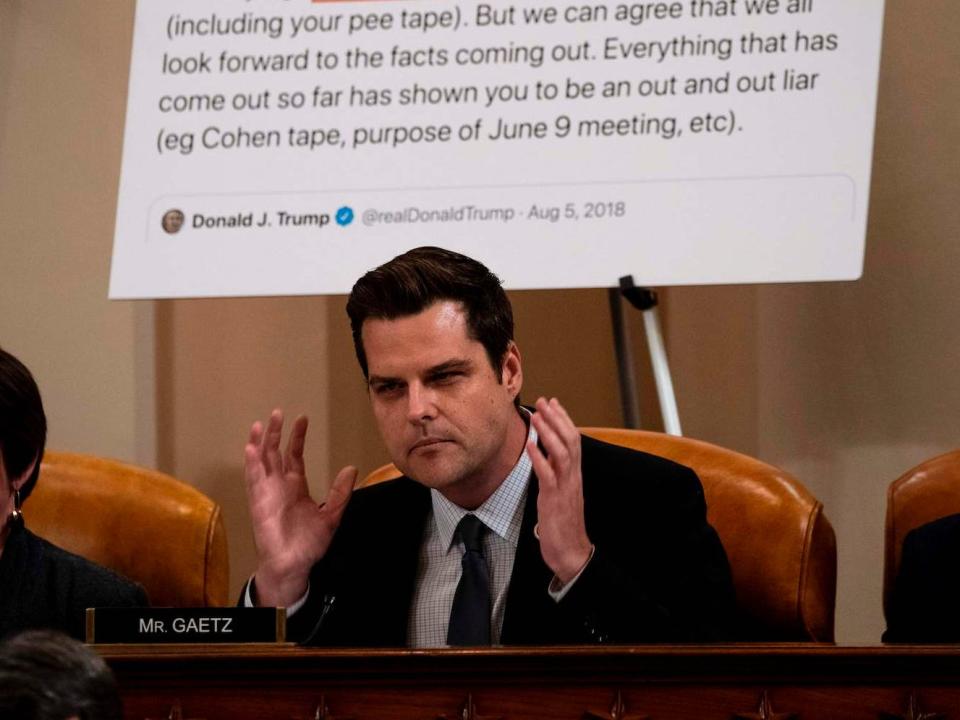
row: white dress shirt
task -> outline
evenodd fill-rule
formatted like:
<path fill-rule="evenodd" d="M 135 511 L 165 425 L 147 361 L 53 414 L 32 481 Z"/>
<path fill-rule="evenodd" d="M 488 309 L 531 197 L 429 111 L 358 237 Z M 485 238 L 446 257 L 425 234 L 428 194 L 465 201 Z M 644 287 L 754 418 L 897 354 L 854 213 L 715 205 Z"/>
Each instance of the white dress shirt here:
<path fill-rule="evenodd" d="M 483 549 L 489 572 L 492 607 L 491 622 L 491 640 L 494 645 L 499 643 L 507 593 L 514 562 L 532 468 L 531 461 L 525 448 L 515 466 L 493 494 L 477 510 L 469 511 L 451 502 L 436 490 L 431 488 L 432 511 L 427 518 L 420 550 L 416 582 L 409 617 L 407 640 L 408 646 L 425 648 L 445 646 L 449 619 L 455 593 L 462 571 L 463 544 L 455 532 L 460 520 L 471 511 L 488 529 L 483 538 Z M 528 440 L 537 443 L 537 434 L 529 420 Z"/>

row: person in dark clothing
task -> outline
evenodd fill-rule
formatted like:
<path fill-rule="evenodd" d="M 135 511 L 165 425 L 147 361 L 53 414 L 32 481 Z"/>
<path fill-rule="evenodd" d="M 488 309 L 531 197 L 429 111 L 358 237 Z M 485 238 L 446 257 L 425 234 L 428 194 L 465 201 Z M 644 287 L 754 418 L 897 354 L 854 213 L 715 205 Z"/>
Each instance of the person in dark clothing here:
<path fill-rule="evenodd" d="M 283 418 L 277 409 L 266 424 L 254 423 L 245 450 L 246 479 L 259 563 L 242 602 L 288 607 L 288 636 L 305 642 L 332 645 L 436 647 L 446 645 L 691 642 L 727 639 L 734 606 L 733 586 L 725 551 L 707 519 L 702 487 L 694 471 L 664 459 L 582 437 L 558 399 L 539 398 L 531 409 L 518 403 L 523 377 L 520 352 L 514 340 L 512 309 L 498 278 L 479 262 L 457 253 L 429 247 L 412 250 L 369 272 L 355 284 L 347 304 L 356 351 L 380 433 L 392 460 L 405 477 L 351 493 L 357 470 L 348 466 L 337 475 L 325 504 L 317 506 L 308 495 L 303 456 L 307 418 L 294 420 L 285 454 L 279 449 Z"/>
<path fill-rule="evenodd" d="M 55 546 L 32 533 L 27 527 L 23 506 L 37 482 L 46 442 L 46 419 L 39 390 L 29 370 L 13 355 L 0 348 L 0 637 L 28 628 L 52 628 L 83 640 L 86 607 L 145 606 L 148 601 L 143 588 L 105 568 Z"/>
<path fill-rule="evenodd" d="M 960 575 L 956 572 L 960 557 L 960 514 L 955 514 L 932 521 L 910 531 L 904 539 L 900 567 L 891 596 L 887 629 L 882 641 L 892 643 L 960 643 Z"/>

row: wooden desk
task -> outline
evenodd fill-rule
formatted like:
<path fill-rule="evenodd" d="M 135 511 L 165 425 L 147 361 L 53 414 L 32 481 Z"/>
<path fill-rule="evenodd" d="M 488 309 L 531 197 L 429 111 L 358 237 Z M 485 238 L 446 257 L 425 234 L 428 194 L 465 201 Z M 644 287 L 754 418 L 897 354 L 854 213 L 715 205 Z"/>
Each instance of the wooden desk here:
<path fill-rule="evenodd" d="M 399 651 L 304 650 L 292 647 L 134 647 L 102 646 L 98 648 L 118 676 L 128 718 L 139 720 L 415 720 L 516 720 L 566 718 L 581 720 L 841 720 L 960 720 L 960 647 L 886 647 L 848 648 L 814 645 L 736 645 L 703 647 L 663 646 L 489 650 Z"/>

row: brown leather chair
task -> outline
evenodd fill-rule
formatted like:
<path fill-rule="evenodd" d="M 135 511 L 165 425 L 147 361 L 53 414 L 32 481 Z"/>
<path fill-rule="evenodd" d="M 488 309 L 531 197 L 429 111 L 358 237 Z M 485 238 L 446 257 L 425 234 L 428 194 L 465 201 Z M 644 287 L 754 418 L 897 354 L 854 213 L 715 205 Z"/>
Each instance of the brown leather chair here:
<path fill-rule="evenodd" d="M 738 640 L 833 642 L 836 583 L 836 544 L 834 530 L 825 516 L 822 504 L 798 481 L 777 468 L 731 450 L 697 440 L 646 431 L 610 428 L 581 428 L 583 433 L 604 441 L 666 457 L 694 469 L 702 481 L 708 508 L 708 519 L 719 534 L 730 561 L 737 598 L 740 626 Z M 392 464 L 375 470 L 360 483 L 361 487 L 396 477 L 400 474 Z"/>
<path fill-rule="evenodd" d="M 220 507 L 198 490 L 162 473 L 100 457 L 58 452 L 46 452 L 37 485 L 23 506 L 26 527 L 54 544 L 107 567 L 143 585 L 152 605 L 160 607 L 220 606 L 227 605 L 229 576 L 226 537 Z"/>
<path fill-rule="evenodd" d="M 884 588 L 883 595 L 885 615 L 889 618 L 891 595 L 899 572 L 904 539 L 910 531 L 936 519 L 960 512 L 960 449 L 926 461 L 908 471 L 892 483 L 888 488 L 885 537 Z"/>

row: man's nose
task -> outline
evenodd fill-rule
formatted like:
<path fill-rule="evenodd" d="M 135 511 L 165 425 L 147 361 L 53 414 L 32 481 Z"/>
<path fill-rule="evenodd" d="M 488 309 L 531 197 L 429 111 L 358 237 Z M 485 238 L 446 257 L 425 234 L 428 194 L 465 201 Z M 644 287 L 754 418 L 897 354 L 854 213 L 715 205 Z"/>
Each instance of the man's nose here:
<path fill-rule="evenodd" d="M 435 400 L 433 391 L 429 388 L 419 383 L 411 383 L 408 387 L 407 401 L 408 403 L 408 420 L 413 423 L 418 423 L 432 419 L 436 416 L 436 411 Z"/>

